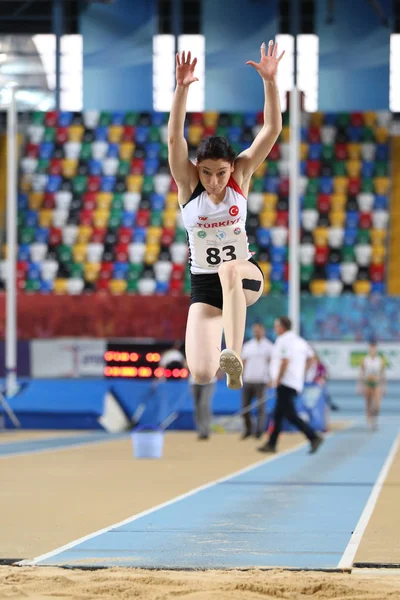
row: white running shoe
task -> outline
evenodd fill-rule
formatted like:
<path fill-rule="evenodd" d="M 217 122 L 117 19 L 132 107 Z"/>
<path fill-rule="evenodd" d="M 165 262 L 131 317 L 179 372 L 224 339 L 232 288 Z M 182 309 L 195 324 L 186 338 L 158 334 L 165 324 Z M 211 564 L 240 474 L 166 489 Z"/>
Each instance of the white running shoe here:
<path fill-rule="evenodd" d="M 231 349 L 226 349 L 221 352 L 220 359 L 220 369 L 227 374 L 227 387 L 236 390 L 242 388 L 243 384 L 242 376 L 243 370 L 243 363 L 239 355 Z"/>

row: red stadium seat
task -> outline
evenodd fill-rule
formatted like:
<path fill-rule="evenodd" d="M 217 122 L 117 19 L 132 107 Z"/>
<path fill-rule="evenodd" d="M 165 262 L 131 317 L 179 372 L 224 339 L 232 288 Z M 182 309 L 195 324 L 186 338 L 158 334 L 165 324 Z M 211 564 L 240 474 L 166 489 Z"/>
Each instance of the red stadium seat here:
<path fill-rule="evenodd" d="M 175 230 L 171 228 L 164 228 L 162 232 L 161 238 L 160 241 L 161 245 L 165 247 L 169 247 L 174 240 L 175 234 Z"/>
<path fill-rule="evenodd" d="M 62 172 L 62 159 L 60 159 L 54 158 L 56 159 L 51 159 L 49 167 L 49 174 L 54 175 L 60 175 Z"/>
<path fill-rule="evenodd" d="M 124 244 L 122 243 L 118 243 L 115 248 L 115 258 L 117 262 L 128 262 L 129 258 L 128 249 L 128 243 Z"/>
<path fill-rule="evenodd" d="M 91 242 L 96 243 L 104 243 L 104 240 L 107 233 L 107 229 L 102 227 L 94 227 L 93 230 L 91 238 Z"/>
<path fill-rule="evenodd" d="M 353 127 L 363 127 L 364 125 L 364 117 L 363 113 L 357 112 L 355 112 L 350 115 L 350 122 Z"/>
<path fill-rule="evenodd" d="M 68 128 L 66 127 L 58 127 L 56 131 L 56 135 L 55 139 L 58 144 L 64 144 L 68 141 L 69 137 Z"/>
<path fill-rule="evenodd" d="M 330 213 L 329 212 L 331 208 L 331 196 L 328 194 L 322 194 L 322 193 L 318 195 L 317 204 L 317 206 L 319 213 L 324 214 Z"/>
<path fill-rule="evenodd" d="M 345 143 L 337 143 L 335 146 L 335 156 L 337 160 L 346 160 L 348 155 L 347 144 Z"/>
<path fill-rule="evenodd" d="M 125 142 L 131 142 L 135 137 L 135 127 L 133 126 L 125 126 L 123 132 L 122 137 L 122 141 Z"/>
<path fill-rule="evenodd" d="M 257 124 L 263 125 L 264 123 L 264 115 L 263 111 L 259 111 L 257 114 Z"/>
<path fill-rule="evenodd" d="M 84 210 L 86 209 L 80 211 L 80 217 L 79 221 L 80 225 L 91 226 L 93 223 L 93 211 L 91 210 Z"/>
<path fill-rule="evenodd" d="M 329 247 L 327 246 L 316 246 L 315 259 L 315 264 L 319 266 L 323 266 L 324 265 L 328 262 L 329 252 Z"/>
<path fill-rule="evenodd" d="M 113 273 L 113 270 L 114 266 L 112 262 L 102 262 L 99 274 L 99 279 L 103 279 L 107 280 L 111 278 Z"/>
<path fill-rule="evenodd" d="M 182 293 L 183 289 L 183 279 L 171 279 L 169 286 L 169 293 L 172 295 L 178 295 Z"/>
<path fill-rule="evenodd" d="M 196 112 L 198 113 L 193 113 L 192 112 L 190 121 L 192 125 L 202 125 L 203 123 L 203 113 Z"/>
<path fill-rule="evenodd" d="M 320 128 L 316 126 L 311 126 L 308 131 L 308 141 L 311 143 L 319 143 L 321 140 L 320 132 Z"/>
<path fill-rule="evenodd" d="M 368 230 L 372 228 L 372 217 L 371 213 L 367 212 L 363 212 L 365 213 L 360 213 L 359 221 L 359 225 L 360 229 L 366 229 Z"/>
<path fill-rule="evenodd" d="M 100 276 L 96 282 L 96 291 L 99 292 L 108 292 L 109 290 L 109 278 L 102 278 Z"/>
<path fill-rule="evenodd" d="M 275 161 L 280 159 L 280 147 L 278 144 L 274 144 L 268 156 L 268 160 Z"/>
<path fill-rule="evenodd" d="M 142 175 L 144 171 L 145 161 L 143 158 L 133 158 L 131 162 L 130 174 Z"/>
<path fill-rule="evenodd" d="M 146 209 L 141 209 L 137 211 L 136 220 L 136 226 L 139 227 L 148 227 L 150 220 L 151 213 L 150 210 Z"/>
<path fill-rule="evenodd" d="M 204 138 L 207 137 L 214 136 L 215 134 L 215 127 L 209 126 L 208 126 L 204 128 L 203 134 Z"/>
<path fill-rule="evenodd" d="M 46 113 L 45 118 L 45 123 L 46 127 L 54 127 L 57 125 L 58 121 L 58 112 L 56 111 L 50 111 Z"/>
<path fill-rule="evenodd" d="M 285 178 L 281 178 L 279 183 L 279 187 L 278 192 L 279 190 L 279 195 L 283 197 L 287 197 L 289 194 L 289 178 L 287 177 L 283 177 Z"/>
<path fill-rule="evenodd" d="M 385 265 L 383 264 L 371 264 L 370 268 L 369 269 L 370 277 L 371 281 L 376 282 L 380 282 L 384 281 L 385 275 Z"/>
<path fill-rule="evenodd" d="M 182 280 L 184 276 L 185 270 L 185 265 L 183 264 L 178 264 L 174 263 L 172 268 L 171 277 L 171 281 L 174 280 Z"/>
<path fill-rule="evenodd" d="M 319 160 L 308 160 L 306 164 L 306 173 L 309 178 L 315 178 L 320 176 L 321 168 L 321 161 Z"/>
<path fill-rule="evenodd" d="M 128 244 L 132 241 L 132 237 L 133 233 L 131 227 L 120 227 L 117 233 L 117 237 L 118 243 L 124 244 Z"/>
<path fill-rule="evenodd" d="M 42 208 L 49 209 L 54 209 L 55 207 L 55 193 L 47 192 L 45 192 L 42 205 Z"/>
<path fill-rule="evenodd" d="M 26 277 L 26 273 L 27 273 L 29 267 L 29 263 L 26 261 L 18 261 L 17 264 L 17 277 L 23 279 L 27 278 Z"/>
<path fill-rule="evenodd" d="M 178 188 L 176 183 L 174 179 L 172 178 L 171 177 L 170 190 L 168 191 L 178 193 Z"/>
<path fill-rule="evenodd" d="M 59 245 L 62 241 L 62 230 L 61 228 L 51 227 L 49 233 L 49 244 L 50 246 L 54 246 Z"/>
<path fill-rule="evenodd" d="M 99 175 L 89 175 L 87 182 L 87 190 L 92 192 L 96 192 L 100 191 L 101 185 L 101 176 Z"/>
<path fill-rule="evenodd" d="M 39 145 L 37 144 L 29 143 L 26 145 L 25 152 L 25 156 L 29 157 L 38 158 L 39 154 Z"/>
<path fill-rule="evenodd" d="M 359 178 L 349 178 L 348 189 L 348 194 L 352 196 L 354 196 L 360 193 L 361 187 L 361 179 Z"/>
<path fill-rule="evenodd" d="M 284 266 L 284 280 L 286 283 L 289 279 L 289 263 L 285 263 Z"/>
<path fill-rule="evenodd" d="M 96 192 L 85 192 L 82 197 L 83 203 L 83 209 L 91 211 L 95 210 L 97 204 L 96 201 Z"/>
<path fill-rule="evenodd" d="M 286 227 L 288 226 L 289 215 L 288 211 L 277 211 L 276 217 L 276 221 L 275 226 L 279 226 Z"/>

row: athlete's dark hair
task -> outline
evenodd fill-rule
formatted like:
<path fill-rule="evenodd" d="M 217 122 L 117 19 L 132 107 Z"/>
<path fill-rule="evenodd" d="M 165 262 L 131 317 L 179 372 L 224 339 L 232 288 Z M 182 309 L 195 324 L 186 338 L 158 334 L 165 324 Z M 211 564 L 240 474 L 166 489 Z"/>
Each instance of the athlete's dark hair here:
<path fill-rule="evenodd" d="M 284 316 L 278 317 L 278 319 L 281 326 L 287 331 L 291 329 L 292 325 L 291 321 L 288 317 Z"/>
<path fill-rule="evenodd" d="M 226 138 L 219 136 L 211 136 L 202 140 L 197 151 L 197 162 L 199 163 L 208 159 L 216 160 L 221 159 L 233 164 L 236 158 L 236 154 Z"/>

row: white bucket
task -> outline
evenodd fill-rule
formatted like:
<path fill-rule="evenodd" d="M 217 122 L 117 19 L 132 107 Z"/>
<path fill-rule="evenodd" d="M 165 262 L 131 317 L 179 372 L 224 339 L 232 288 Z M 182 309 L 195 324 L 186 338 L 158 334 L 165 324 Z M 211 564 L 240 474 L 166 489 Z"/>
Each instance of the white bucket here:
<path fill-rule="evenodd" d="M 162 456 L 164 439 L 164 430 L 140 430 L 132 432 L 132 436 L 134 456 L 137 458 L 161 458 Z"/>

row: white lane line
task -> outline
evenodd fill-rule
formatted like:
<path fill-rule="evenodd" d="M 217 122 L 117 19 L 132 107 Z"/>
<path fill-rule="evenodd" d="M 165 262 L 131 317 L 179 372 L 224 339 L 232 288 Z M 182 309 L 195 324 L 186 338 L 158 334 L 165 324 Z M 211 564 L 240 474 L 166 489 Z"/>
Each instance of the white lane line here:
<path fill-rule="evenodd" d="M 88 445 L 93 445 L 113 442 L 114 441 L 119 441 L 126 438 L 122 437 L 110 439 L 105 438 L 105 439 L 90 440 L 84 441 L 74 444 L 75 443 L 66 444 L 61 446 L 57 446 L 30 450 L 19 452 L 12 452 L 8 454 L 0 454 L 0 459 L 8 459 L 18 457 L 23 457 L 45 453 L 79 449 Z"/>
<path fill-rule="evenodd" d="M 348 569 L 352 567 L 355 556 L 363 535 L 371 517 L 375 506 L 384 483 L 395 456 L 398 449 L 399 440 L 397 435 L 393 443 L 372 490 L 359 520 L 347 546 L 338 565 L 338 569 Z"/>
<path fill-rule="evenodd" d="M 167 507 L 175 503 L 190 497 L 202 491 L 228 480 L 253 470 L 264 464 L 272 462 L 290 454 L 298 451 L 308 444 L 308 442 L 304 442 L 291 449 L 282 452 L 274 456 L 263 459 L 249 466 L 225 476 L 198 487 L 185 493 L 128 518 L 124 520 L 104 528 L 82 537 L 45 554 L 39 556 L 31 560 L 24 560 L 18 563 L 19 566 L 33 566 L 45 560 L 72 548 L 82 543 L 109 531 L 112 529 L 117 528 L 135 521 L 154 512 Z"/>

